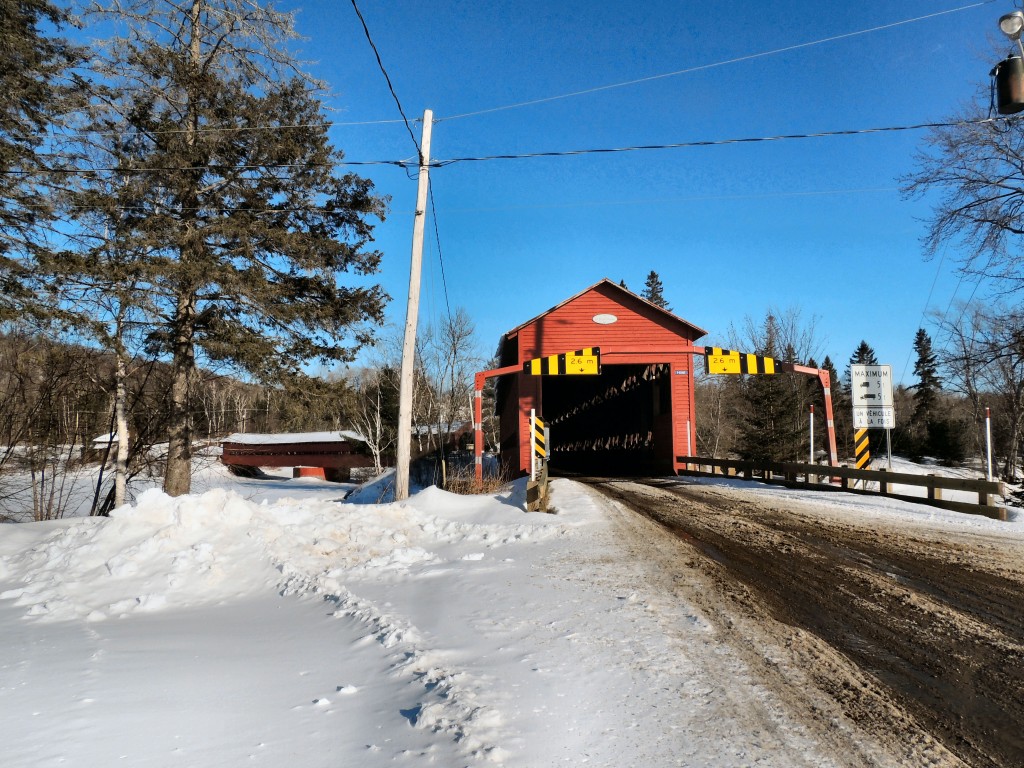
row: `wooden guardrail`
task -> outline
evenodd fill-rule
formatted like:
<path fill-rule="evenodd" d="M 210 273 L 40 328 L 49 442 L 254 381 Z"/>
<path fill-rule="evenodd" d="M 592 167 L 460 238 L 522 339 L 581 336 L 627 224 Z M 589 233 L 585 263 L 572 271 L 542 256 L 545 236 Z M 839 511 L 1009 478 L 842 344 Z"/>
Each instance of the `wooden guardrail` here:
<path fill-rule="evenodd" d="M 823 491 L 845 491 L 855 493 L 881 495 L 892 498 L 934 506 L 955 511 L 982 515 L 1004 521 L 1008 519 L 1006 509 L 995 505 L 995 497 L 1005 496 L 1004 484 L 994 481 L 892 472 L 884 470 L 869 470 L 804 463 L 755 461 L 686 456 L 680 456 L 675 460 L 684 467 L 677 470 L 677 474 L 701 476 L 726 476 Z M 957 491 L 977 494 L 977 504 L 943 498 L 943 491 Z M 920 487 L 925 489 L 925 496 L 894 492 L 896 486 Z M 857 481 L 863 481 L 863 488 L 854 487 Z"/>

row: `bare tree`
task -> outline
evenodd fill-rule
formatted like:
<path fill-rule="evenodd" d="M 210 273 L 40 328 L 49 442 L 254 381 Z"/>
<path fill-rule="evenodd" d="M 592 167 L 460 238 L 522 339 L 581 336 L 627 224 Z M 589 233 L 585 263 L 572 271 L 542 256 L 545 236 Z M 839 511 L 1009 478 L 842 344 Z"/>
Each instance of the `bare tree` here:
<path fill-rule="evenodd" d="M 776 335 L 775 344 L 778 350 L 790 350 L 795 362 L 803 363 L 812 359 L 821 359 L 823 343 L 817 332 L 818 317 L 805 318 L 799 307 L 778 308 L 769 307 L 764 315 L 772 317 Z M 739 328 L 731 325 L 729 329 L 728 340 L 731 347 L 746 352 L 751 352 L 763 346 L 765 340 L 764 327 L 764 318 L 757 319 L 747 315 Z"/>
<path fill-rule="evenodd" d="M 443 445 L 459 425 L 472 419 L 471 405 L 473 393 L 473 378 L 475 373 L 483 367 L 485 360 L 478 350 L 475 335 L 475 326 L 465 309 L 459 307 L 454 314 L 427 328 L 423 335 L 423 369 L 434 400 L 431 426 L 436 427 L 439 445 Z"/>
<path fill-rule="evenodd" d="M 722 376 L 712 376 L 698 374 L 695 395 L 697 415 L 696 422 L 696 438 L 698 454 L 713 457 L 725 457 L 733 452 L 737 444 L 740 407 L 738 400 L 740 393 L 733 380 Z"/>
<path fill-rule="evenodd" d="M 353 377 L 351 384 L 357 395 L 355 408 L 350 418 L 352 429 L 362 436 L 374 462 L 374 470 L 379 475 L 383 469 L 383 457 L 395 442 L 397 421 L 397 390 L 394 372 L 390 369 L 364 369 Z"/>
<path fill-rule="evenodd" d="M 974 304 L 960 307 L 960 318 L 938 318 L 946 338 L 945 348 L 938 355 L 945 372 L 948 387 L 964 394 L 973 406 L 975 424 L 982 424 L 985 407 L 992 407 L 994 423 L 997 427 L 998 447 L 1003 458 L 1002 476 L 1008 480 L 1016 480 L 1019 475 L 1019 446 L 1024 433 L 1024 316 L 1020 312 L 989 305 Z"/>
<path fill-rule="evenodd" d="M 94 350 L 58 345 L 44 338 L 23 333 L 15 333 L 0 337 L 1 386 L 0 417 L 3 433 L 0 437 L 0 509 L 4 518 L 44 520 L 63 517 L 74 500 L 82 497 L 81 488 L 86 482 L 81 469 L 80 453 L 85 437 L 97 429 L 102 394 L 96 392 L 83 372 L 98 367 L 100 354 Z"/>
<path fill-rule="evenodd" d="M 949 244 L 959 246 L 962 254 L 960 264 L 963 274 L 974 278 L 995 280 L 1006 292 L 1024 289 L 1024 276 L 1021 237 L 1024 233 L 1024 124 L 1014 119 L 986 119 L 980 105 L 954 118 L 953 124 L 932 129 L 926 141 L 926 148 L 917 155 L 918 171 L 900 179 L 903 193 L 909 197 L 937 196 L 924 243 L 929 254 L 933 255 Z"/>

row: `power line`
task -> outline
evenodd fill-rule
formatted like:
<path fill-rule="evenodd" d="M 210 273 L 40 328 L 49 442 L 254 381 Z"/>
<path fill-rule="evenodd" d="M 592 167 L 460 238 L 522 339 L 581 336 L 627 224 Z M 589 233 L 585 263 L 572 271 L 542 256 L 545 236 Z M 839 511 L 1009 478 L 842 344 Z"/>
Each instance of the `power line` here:
<path fill-rule="evenodd" d="M 417 154 L 421 160 L 420 165 L 422 165 L 422 151 L 416 138 L 411 128 L 410 124 L 388 74 L 385 68 L 378 50 L 374 43 L 365 20 L 355 0 L 350 1 L 362 25 L 366 38 L 370 45 L 375 55 L 379 67 L 386 80 L 388 87 L 401 115 L 411 139 L 417 150 Z"/>
<path fill-rule="evenodd" d="M 983 0 L 971 4 L 865 29 L 832 36 L 813 41 L 793 45 L 684 69 L 581 90 L 554 96 L 538 98 L 521 102 L 438 118 L 436 122 L 459 119 L 529 106 L 625 87 L 729 65 L 854 37 L 979 7 L 993 2 L 996 0 Z"/>
<path fill-rule="evenodd" d="M 1008 125 L 1015 121 L 1015 117 L 1000 116 L 955 121 L 923 123 L 903 126 L 879 127 L 757 137 L 750 137 L 606 148 L 548 151 L 528 153 L 474 156 L 430 160 L 429 167 L 440 168 L 457 163 L 575 156 L 718 146 L 838 137 L 991 124 L 1002 122 Z M 339 163 L 297 163 L 227 166 L 233 171 L 250 170 L 297 169 L 315 167 L 391 165 L 406 169 L 419 167 L 419 160 L 384 160 L 354 161 L 345 159 Z M 105 172 L 113 173 L 186 172 L 210 170 L 211 166 L 162 166 L 131 168 L 106 167 L 82 168 L 60 168 L 48 169 L 52 173 L 66 175 L 82 175 Z M 26 175 L 36 172 L 28 170 L 1 170 L 0 175 Z"/>
<path fill-rule="evenodd" d="M 905 126 L 881 127 L 818 132 L 814 133 L 695 141 L 653 145 L 643 145 L 612 148 L 598 148 L 486 156 L 466 157 L 434 161 L 431 166 L 441 167 L 460 162 L 475 162 L 497 160 L 526 159 L 545 157 L 561 157 L 581 155 L 718 146 L 748 143 L 755 143 L 885 133 L 986 124 L 1002 121 L 1009 122 L 1006 117 L 987 117 L 960 121 L 924 123 Z"/>
<path fill-rule="evenodd" d="M 354 127 L 401 124 L 403 119 L 391 119 L 350 121 L 325 121 L 312 123 L 251 125 L 243 126 L 200 126 L 194 129 L 170 129 L 148 130 L 143 133 L 148 136 L 185 134 L 186 133 L 240 133 L 244 132 L 298 130 L 311 128 Z M 64 132 L 58 135 L 62 138 L 93 136 L 100 137 L 123 136 L 126 132 L 122 130 L 106 131 L 85 129 L 85 130 Z M 19 136 L 12 136 L 14 140 L 26 141 L 33 137 Z"/>
<path fill-rule="evenodd" d="M 452 320 L 445 274 L 443 257 L 439 234 L 436 210 L 432 186 L 428 191 L 429 201 L 430 201 L 436 241 L 441 272 L 442 284 L 449 322 L 451 324 Z"/>

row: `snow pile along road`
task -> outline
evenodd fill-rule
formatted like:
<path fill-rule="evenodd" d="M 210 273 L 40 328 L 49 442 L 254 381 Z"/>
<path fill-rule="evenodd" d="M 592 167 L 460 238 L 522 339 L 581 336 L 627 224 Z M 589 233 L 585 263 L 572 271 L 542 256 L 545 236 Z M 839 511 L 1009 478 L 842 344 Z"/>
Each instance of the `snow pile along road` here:
<path fill-rule="evenodd" d="M 486 550 L 514 541 L 549 537 L 558 533 L 557 526 L 477 524 L 442 518 L 405 504 L 376 506 L 369 515 L 362 507 L 285 499 L 269 505 L 250 502 L 229 491 L 213 490 L 200 497 L 171 498 L 156 490 L 144 492 L 137 505 L 119 508 L 106 520 L 94 518 L 70 521 L 25 552 L 0 559 L 0 572 L 20 573 L 26 585 L 0 594 L 26 608 L 29 615 L 58 619 L 83 618 L 93 621 L 169 607 L 186 607 L 218 602 L 270 588 L 291 593 L 339 594 L 342 590 L 338 578 L 364 572 L 399 572 L 430 563 L 440 563 L 453 555 L 443 549 L 456 543 Z"/>
<path fill-rule="evenodd" d="M 508 499 L 478 498 L 466 501 L 433 488 L 418 494 L 415 504 L 347 505 L 311 499 L 285 499 L 255 504 L 223 488 L 198 496 L 171 498 L 156 490 L 144 492 L 137 504 L 116 510 L 109 519 L 74 519 L 5 529 L 36 536 L 22 549 L 0 547 L 0 605 L 18 609 L 27 646 L 81 624 L 91 629 L 84 636 L 95 648 L 88 660 L 92 679 L 80 702 L 124 699 L 124 690 L 134 688 L 139 680 L 95 663 L 113 650 L 130 658 L 153 646 L 145 618 L 173 617 L 176 626 L 194 626 L 193 642 L 204 645 L 204 632 L 239 648 L 252 641 L 231 637 L 231 629 L 217 625 L 247 606 L 242 620 L 252 626 L 252 613 L 265 614 L 285 597 L 286 610 L 294 610 L 294 597 L 335 620 L 314 652 L 326 659 L 349 645 L 347 669 L 377 666 L 387 672 L 371 701 L 353 683 L 350 671 L 306 700 L 312 711 L 331 714 L 337 702 L 360 701 L 384 712 L 392 727 L 419 734 L 418 739 L 385 739 L 404 748 L 394 750 L 399 755 L 429 754 L 446 762 L 476 756 L 487 761 L 503 761 L 501 715 L 483 701 L 484 683 L 452 663 L 452 650 L 434 638 L 425 639 L 411 612 L 431 624 L 448 614 L 447 601 L 459 598 L 440 584 L 444 575 L 502 560 L 497 553 L 510 544 L 536 544 L 562 537 L 569 529 L 548 516 L 529 516 L 509 504 Z M 122 754 L 105 753 L 98 742 L 121 739 L 120 732 L 109 733 L 110 707 L 87 740 L 97 741 L 95 759 L 81 760 L 81 743 L 67 745 L 79 765 L 98 765 Z M 254 668 L 242 674 L 263 677 L 260 666 L 290 664 L 291 638 L 252 649 Z M 152 682 L 190 661 L 175 653 L 154 654 Z M 358 745 L 383 762 L 394 758 L 382 745 L 364 741 L 381 723 L 362 726 Z M 167 681 L 178 707 L 202 706 L 185 683 Z M 240 676 L 230 666 L 203 663 L 195 677 Z M 156 735 L 125 740 L 149 760 Z M 0 719 L 4 714 L 4 691 L 23 694 L 28 707 L 35 708 L 35 698 L 23 690 L 0 688 Z M 274 638 L 273 617 L 255 618 L 257 632 Z M 417 593 L 417 611 L 398 609 L 402 593 Z M 230 750 L 215 753 L 209 765 L 240 758 Z M 45 731 L 60 733 L 67 723 L 48 722 L 37 736 L 41 742 Z M 155 712 L 151 729 L 158 722 L 173 722 L 178 713 Z M 369 600 L 353 592 L 353 583 L 380 594 Z M 440 589 L 427 597 L 416 583 L 423 580 Z M 252 708 L 252 702 L 231 700 L 230 707 Z M 282 758 L 262 749 L 268 765 Z M 38 749 L 25 739 L 26 757 Z M 301 623 L 309 620 L 311 613 L 294 616 Z M 114 619 L 130 620 L 104 629 Z"/>

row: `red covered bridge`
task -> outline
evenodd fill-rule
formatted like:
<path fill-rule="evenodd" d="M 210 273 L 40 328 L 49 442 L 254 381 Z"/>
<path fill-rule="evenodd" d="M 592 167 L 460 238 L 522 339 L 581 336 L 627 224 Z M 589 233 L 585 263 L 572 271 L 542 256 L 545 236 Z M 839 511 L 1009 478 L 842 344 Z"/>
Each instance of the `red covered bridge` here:
<path fill-rule="evenodd" d="M 602 471 L 613 468 L 620 472 L 672 472 L 676 466 L 676 457 L 695 452 L 693 343 L 707 332 L 611 281 L 605 279 L 504 334 L 498 348 L 500 368 L 477 375 L 478 390 L 487 376 L 498 375 L 497 408 L 500 417 L 501 455 L 505 470 L 517 474 L 530 471 L 529 414 L 534 408 L 550 428 L 550 465 L 567 470 Z M 598 376 L 531 376 L 522 371 L 525 361 L 589 347 L 599 347 L 602 366 Z"/>
<path fill-rule="evenodd" d="M 348 481 L 353 468 L 373 467 L 373 462 L 370 456 L 360 450 L 362 440 L 356 435 L 337 432 L 258 434 L 233 434 L 222 442 L 221 462 L 230 467 L 292 467 L 294 476 L 314 476 L 335 481 Z"/>
<path fill-rule="evenodd" d="M 534 409 L 551 431 L 546 453 L 552 469 L 573 472 L 627 474 L 666 474 L 676 472 L 686 464 L 679 459 L 696 455 L 694 373 L 695 355 L 704 356 L 705 348 L 693 344 L 707 332 L 606 278 L 504 334 L 498 347 L 499 369 L 477 373 L 475 406 L 477 477 L 482 473 L 482 391 L 486 378 L 498 376 L 496 407 L 500 420 L 501 461 L 510 477 L 531 471 L 530 412 Z M 529 375 L 522 368 L 529 361 L 593 347 L 600 348 L 601 368 L 599 375 Z M 816 375 L 826 392 L 832 464 L 835 460 L 828 372 L 789 363 L 776 363 L 776 370 Z"/>

